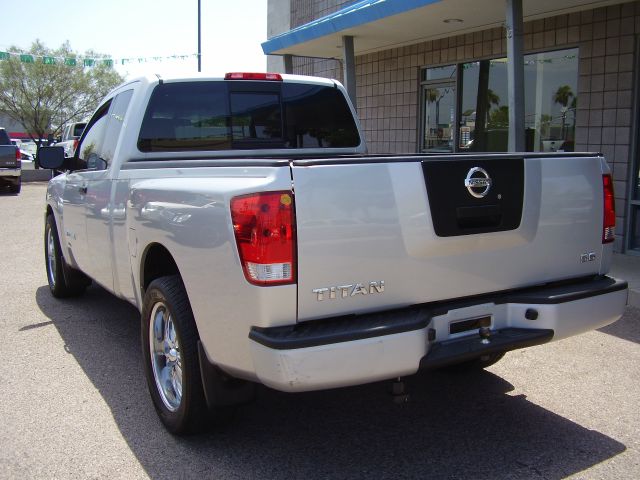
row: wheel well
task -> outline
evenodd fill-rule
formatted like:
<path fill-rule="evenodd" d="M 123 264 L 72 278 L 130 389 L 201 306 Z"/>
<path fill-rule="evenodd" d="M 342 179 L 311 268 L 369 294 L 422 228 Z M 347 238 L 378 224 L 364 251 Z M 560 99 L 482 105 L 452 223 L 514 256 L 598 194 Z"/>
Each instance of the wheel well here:
<path fill-rule="evenodd" d="M 148 248 L 144 257 L 141 280 L 142 288 L 144 292 L 152 281 L 160 277 L 169 275 L 180 274 L 176 263 L 169 251 L 163 246 L 159 244 L 153 244 Z"/>

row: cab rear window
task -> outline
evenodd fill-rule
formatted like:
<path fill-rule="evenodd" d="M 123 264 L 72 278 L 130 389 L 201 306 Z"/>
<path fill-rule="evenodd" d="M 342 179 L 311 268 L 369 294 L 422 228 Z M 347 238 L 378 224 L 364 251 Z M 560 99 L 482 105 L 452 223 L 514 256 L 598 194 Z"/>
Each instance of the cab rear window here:
<path fill-rule="evenodd" d="M 333 148 L 355 147 L 360 144 L 358 132 L 348 104 L 340 91 L 333 87 L 317 85 L 244 81 L 240 82 L 218 81 L 201 82 L 163 83 L 154 89 L 142 124 L 138 140 L 138 150 L 145 152 L 178 151 L 204 151 L 266 149 Z"/>

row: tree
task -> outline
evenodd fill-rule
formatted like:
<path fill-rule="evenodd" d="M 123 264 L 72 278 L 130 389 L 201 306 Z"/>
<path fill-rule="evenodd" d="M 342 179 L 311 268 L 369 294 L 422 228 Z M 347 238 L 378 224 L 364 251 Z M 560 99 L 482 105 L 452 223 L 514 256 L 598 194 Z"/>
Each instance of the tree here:
<path fill-rule="evenodd" d="M 554 94 L 553 99 L 554 102 L 561 105 L 562 123 L 561 135 L 563 139 L 567 139 L 565 137 L 566 114 L 567 116 L 568 106 L 572 97 L 575 101 L 575 96 L 570 86 L 568 85 L 563 85 L 558 88 Z"/>
<path fill-rule="evenodd" d="M 39 148 L 39 140 L 51 134 L 55 137 L 60 134 L 65 124 L 74 121 L 79 121 L 90 115 L 103 97 L 124 79 L 110 65 L 98 60 L 89 68 L 85 68 L 83 60 L 77 60 L 77 54 L 73 52 L 69 43 L 65 42 L 60 48 L 53 50 L 49 49 L 37 39 L 28 52 L 29 56 L 18 54 L 25 53 L 13 46 L 8 51 L 13 54 L 7 59 L 0 61 L 0 111 L 22 125 L 29 136 Z M 89 50 L 83 57 L 94 59 L 106 58 L 105 56 Z"/>
<path fill-rule="evenodd" d="M 509 111 L 508 106 L 500 106 L 498 109 L 491 111 L 487 125 L 492 128 L 509 128 Z"/>
<path fill-rule="evenodd" d="M 450 90 L 445 88 L 443 92 L 441 88 L 427 88 L 426 95 L 428 103 L 435 103 L 435 108 L 436 126 L 439 126 L 439 118 L 440 102 L 449 91 Z"/>

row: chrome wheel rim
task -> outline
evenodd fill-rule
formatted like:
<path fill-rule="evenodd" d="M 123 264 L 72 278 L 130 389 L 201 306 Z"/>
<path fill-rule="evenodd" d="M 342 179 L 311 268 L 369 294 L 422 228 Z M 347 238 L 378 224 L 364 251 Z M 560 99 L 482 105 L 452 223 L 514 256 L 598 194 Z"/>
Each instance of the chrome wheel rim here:
<path fill-rule="evenodd" d="M 55 240 L 51 227 L 47 231 L 47 255 L 48 279 L 51 286 L 55 288 L 56 282 L 55 280 L 56 264 Z"/>
<path fill-rule="evenodd" d="M 180 347 L 173 320 L 168 307 L 162 302 L 157 302 L 152 309 L 149 325 L 149 342 L 152 368 L 156 386 L 165 407 L 173 413 L 180 407 L 183 392 L 182 387 L 182 367 Z"/>

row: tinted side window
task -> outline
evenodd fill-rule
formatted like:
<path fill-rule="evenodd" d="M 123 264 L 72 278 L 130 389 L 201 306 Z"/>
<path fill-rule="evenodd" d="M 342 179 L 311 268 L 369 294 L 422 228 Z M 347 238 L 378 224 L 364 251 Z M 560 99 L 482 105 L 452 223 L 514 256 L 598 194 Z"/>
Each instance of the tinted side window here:
<path fill-rule="evenodd" d="M 353 116 L 342 93 L 336 88 L 316 85 L 294 84 L 284 83 L 282 90 L 286 129 L 285 139 L 288 148 L 323 148 L 355 147 L 361 144 Z"/>
<path fill-rule="evenodd" d="M 108 100 L 94 115 L 87 126 L 84 134 L 78 147 L 78 154 L 75 169 L 102 169 L 106 167 L 106 162 L 103 158 L 102 150 L 104 137 L 109 117 L 107 115 L 112 100 Z"/>
<path fill-rule="evenodd" d="M 10 140 L 5 130 L 3 129 L 4 130 L 0 130 L 0 145 L 10 145 Z"/>
<path fill-rule="evenodd" d="M 114 99 L 110 108 L 108 118 L 109 118 L 103 143 L 101 158 L 105 161 L 104 167 L 107 168 L 111 163 L 113 159 L 113 155 L 121 132 L 124 120 L 133 92 L 133 90 L 128 90 L 117 95 Z"/>
<path fill-rule="evenodd" d="M 73 125 L 73 136 L 77 138 L 79 138 L 81 136 L 84 129 L 86 125 L 85 123 L 77 123 Z"/>

